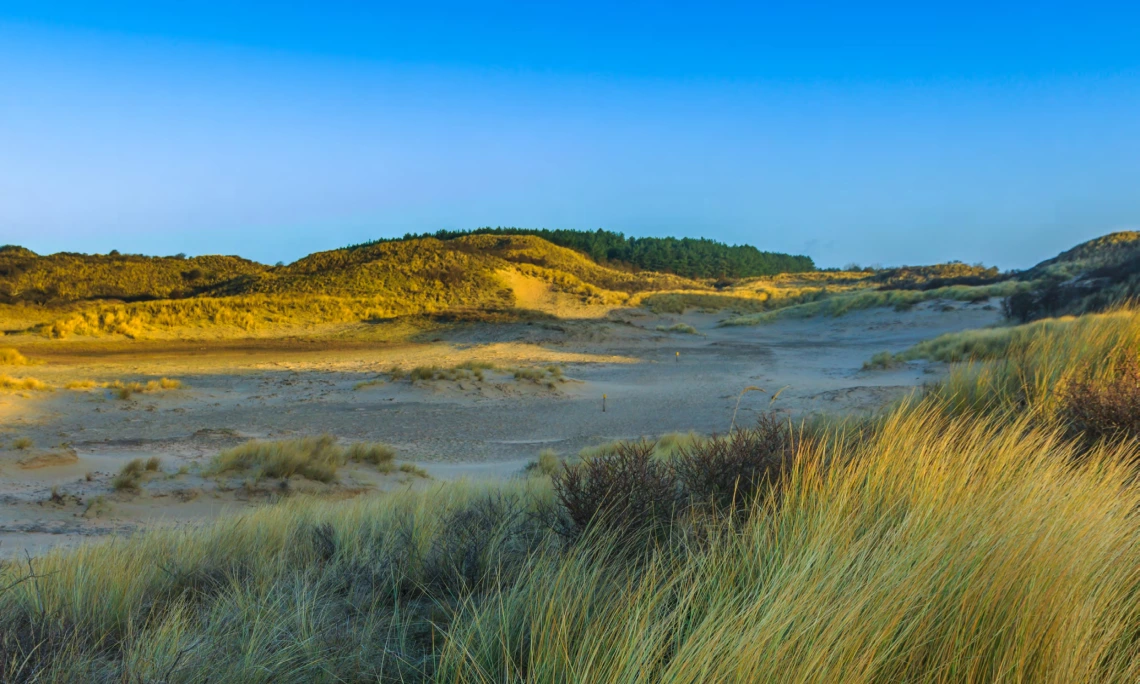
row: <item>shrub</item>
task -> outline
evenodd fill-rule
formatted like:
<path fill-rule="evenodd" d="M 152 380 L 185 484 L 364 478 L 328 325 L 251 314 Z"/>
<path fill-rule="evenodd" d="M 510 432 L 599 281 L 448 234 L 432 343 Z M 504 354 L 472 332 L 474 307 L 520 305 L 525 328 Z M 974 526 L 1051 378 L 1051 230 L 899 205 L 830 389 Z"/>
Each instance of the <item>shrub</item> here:
<path fill-rule="evenodd" d="M 677 323 L 671 326 L 658 325 L 655 329 L 660 332 L 668 332 L 688 334 L 698 334 L 697 329 L 691 325 L 683 323 Z"/>
<path fill-rule="evenodd" d="M 1004 317 L 1008 320 L 1020 323 L 1026 323 L 1037 317 L 1039 308 L 1035 295 L 1030 292 L 1017 292 L 1004 299 L 1001 304 L 1001 310 Z"/>
<path fill-rule="evenodd" d="M 148 458 L 145 464 L 145 470 L 149 472 L 156 472 L 160 469 L 161 463 L 161 459 L 156 456 Z"/>
<path fill-rule="evenodd" d="M 1083 379 L 1070 383 L 1062 389 L 1059 416 L 1071 435 L 1093 441 L 1100 439 L 1140 438 L 1140 360 L 1130 356 L 1120 364 L 1114 376 L 1099 382 L 1089 379 Z"/>
<path fill-rule="evenodd" d="M 669 463 L 653 457 L 655 444 L 648 441 L 618 443 L 612 454 L 602 455 L 565 468 L 554 476 L 553 483 L 555 496 L 564 509 L 567 519 L 563 532 L 569 536 L 576 537 L 593 525 L 626 533 L 660 530 L 667 527 L 677 512 L 681 502 L 674 473 Z"/>
<path fill-rule="evenodd" d="M 475 590 L 491 588 L 523 567 L 524 550 L 536 546 L 542 535 L 536 519 L 528 514 L 527 501 L 513 491 L 490 491 L 453 510 L 442 520 L 439 535 L 426 555 L 423 571 L 425 582 L 435 593 L 458 595 Z"/>
<path fill-rule="evenodd" d="M 791 427 L 770 413 L 761 417 L 754 428 L 736 430 L 725 436 L 716 436 L 681 447 L 673 465 L 678 480 L 686 494 L 697 504 L 711 504 L 716 510 L 741 509 L 756 503 L 768 493 L 791 463 L 794 450 Z"/>
<path fill-rule="evenodd" d="M 25 450 L 33 446 L 33 442 L 30 438 L 26 437 L 20 437 L 13 441 L 12 446 L 14 449 L 21 450 Z"/>

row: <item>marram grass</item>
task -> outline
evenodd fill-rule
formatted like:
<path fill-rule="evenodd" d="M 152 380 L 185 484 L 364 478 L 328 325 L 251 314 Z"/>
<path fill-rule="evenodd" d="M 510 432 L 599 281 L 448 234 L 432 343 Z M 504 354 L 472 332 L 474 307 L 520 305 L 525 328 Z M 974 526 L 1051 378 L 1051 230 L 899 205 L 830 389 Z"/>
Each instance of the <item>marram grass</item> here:
<path fill-rule="evenodd" d="M 1074 468 L 1072 448 L 1047 430 L 989 419 L 948 418 L 933 406 L 905 407 L 884 421 L 875 437 L 844 454 L 809 447 L 784 485 L 783 499 L 738 525 L 713 528 L 702 551 L 650 553 L 643 565 L 609 561 L 617 543 L 581 548 L 567 556 L 538 562 L 519 582 L 475 603 L 454 625 L 444 645 L 440 681 L 531 681 L 652 682 L 785 681 L 789 682 L 1134 681 L 1140 674 L 1140 649 L 1134 640 L 1140 623 L 1140 523 L 1135 514 L 1140 494 L 1128 485 L 1127 448 L 1102 449 Z"/>
<path fill-rule="evenodd" d="M 1078 459 L 1073 446 L 1030 419 L 951 415 L 929 402 L 897 408 L 862 439 L 808 439 L 776 497 L 741 521 L 690 520 L 669 544 L 631 552 L 631 539 L 593 537 L 565 550 L 548 534 L 526 544 L 499 533 L 509 515 L 469 536 L 488 570 L 465 589 L 434 592 L 446 555 L 483 501 L 515 496 L 525 509 L 539 510 L 550 495 L 541 478 L 481 489 L 460 483 L 337 504 L 296 499 L 196 530 L 162 531 L 47 555 L 34 563 L 35 576 L 0 593 L 0 626 L 7 638 L 49 639 L 23 672 L 17 652 L 6 646 L 6 676 L 52 681 L 276 681 L 628 682 L 788 681 L 793 682 L 1136 681 L 1140 674 L 1140 492 L 1130 484 L 1132 445 L 1102 446 Z M 0 587 L 26 575 L 24 564 L 6 566 Z"/>

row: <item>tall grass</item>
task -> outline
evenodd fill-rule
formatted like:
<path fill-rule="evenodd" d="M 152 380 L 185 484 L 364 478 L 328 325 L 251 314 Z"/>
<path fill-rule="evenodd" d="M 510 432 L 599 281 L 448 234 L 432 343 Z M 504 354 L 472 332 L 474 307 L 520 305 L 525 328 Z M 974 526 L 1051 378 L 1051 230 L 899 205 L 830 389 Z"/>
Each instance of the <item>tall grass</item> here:
<path fill-rule="evenodd" d="M 662 516 L 668 529 L 644 537 L 620 525 L 589 527 L 578 537 L 560 536 L 558 504 L 545 477 L 480 487 L 456 484 L 334 503 L 296 499 L 195 530 L 164 530 L 0 566 L 0 678 L 6 681 L 210 681 L 695 682 L 723 681 L 856 682 L 1135 682 L 1140 677 L 1140 488 L 1136 487 L 1134 441 L 1070 442 L 1049 408 L 1057 388 L 1076 378 L 1110 380 L 1138 348 L 1140 319 L 1134 312 L 1122 311 L 1014 331 L 998 357 L 962 367 L 942 386 L 871 421 L 804 424 L 773 477 L 758 478 L 751 505 Z M 654 468 L 667 483 L 672 461 L 705 442 L 694 436 L 676 436 L 652 454 Z M 261 469 L 275 450 L 249 445 L 229 457 Z"/>
<path fill-rule="evenodd" d="M 1017 412 L 1028 410 L 1050 420 L 1057 411 L 1066 386 L 1075 382 L 1099 384 L 1110 382 L 1129 358 L 1135 358 L 1140 348 L 1140 310 L 1121 309 L 1110 313 L 1051 319 L 1009 328 L 960 334 L 938 338 L 917 348 L 931 354 L 944 354 L 947 358 L 966 357 L 973 361 L 954 370 L 934 391 L 958 410 Z"/>
<path fill-rule="evenodd" d="M 805 439 L 773 495 L 735 517 L 692 517 L 678 522 L 671 537 L 651 546 L 625 535 L 588 534 L 569 548 L 535 522 L 551 501 L 545 480 L 523 480 L 482 490 L 458 484 L 337 504 L 297 499 L 202 529 L 152 532 L 124 541 L 55 552 L 33 563 L 34 576 L 0 594 L 0 622 L 8 680 L 35 673 L 43 680 L 298 681 L 369 678 L 468 682 L 783 681 L 1135 681 L 1140 674 L 1140 517 L 1140 491 L 1131 485 L 1130 446 L 1096 446 L 1077 462 L 1075 446 L 1026 416 L 1011 422 L 1000 416 L 953 416 L 931 400 L 899 408 L 857 439 Z M 27 566 L 12 564 L 0 571 L 1 587 L 27 577 Z"/>
<path fill-rule="evenodd" d="M 30 580 L 27 561 L 0 567 L 0 639 L 1 681 L 108 682 L 133 681 L 201 682 L 424 681 L 430 678 L 436 660 L 432 653 L 443 635 L 435 625 L 447 621 L 455 593 L 474 583 L 507 578 L 518 571 L 497 562 L 501 548 L 514 542 L 524 510 L 521 503 L 540 483 L 516 483 L 490 491 L 469 485 L 449 485 L 418 493 L 406 491 L 334 504 L 297 498 L 241 516 L 224 518 L 206 528 L 157 530 L 109 544 L 88 545 L 73 551 L 56 551 L 34 560 Z"/>
<path fill-rule="evenodd" d="M 1133 512 L 1140 498 L 1121 462 L 1126 448 L 1099 449 L 1086 467 L 1072 468 L 1073 447 L 1024 420 L 1008 426 L 998 419 L 949 418 L 932 406 L 901 408 L 873 436 L 842 455 L 823 446 L 805 447 L 781 488 L 782 495 L 735 526 L 707 528 L 701 549 L 682 545 L 683 552 L 650 549 L 631 563 L 616 539 L 600 539 L 565 556 L 537 561 L 519 582 L 468 608 L 444 644 L 440 679 L 451 681 L 803 681 L 1133 681 L 1140 673 L 1140 652 L 1134 639 L 1139 619 L 1140 520 Z"/>

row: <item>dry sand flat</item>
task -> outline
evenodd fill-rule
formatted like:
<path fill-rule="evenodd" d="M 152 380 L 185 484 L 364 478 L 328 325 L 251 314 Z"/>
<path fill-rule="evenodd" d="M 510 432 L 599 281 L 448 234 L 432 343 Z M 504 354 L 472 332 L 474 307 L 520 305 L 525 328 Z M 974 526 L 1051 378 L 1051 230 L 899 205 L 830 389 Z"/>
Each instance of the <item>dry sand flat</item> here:
<path fill-rule="evenodd" d="M 438 477 L 501 477 L 513 475 L 543 447 L 567 454 L 609 440 L 692 430 L 704 433 L 727 431 L 737 397 L 745 386 L 758 385 L 767 391 L 744 396 L 737 421 L 745 424 L 768 407 L 771 394 L 785 387 L 775 406 L 793 413 L 859 411 L 876 408 L 930 379 L 942 367 L 919 363 L 888 371 L 861 371 L 863 361 L 882 350 L 898 351 L 942 333 L 986 326 L 999 319 L 992 307 L 959 304 L 947 311 L 936 301 L 904 312 L 878 308 L 841 317 L 783 321 L 759 327 L 716 327 L 725 314 L 652 315 L 642 310 L 617 310 L 607 320 L 458 325 L 441 332 L 435 341 L 413 344 L 277 342 L 161 345 L 68 343 L 26 346 L 25 353 L 44 362 L 24 371 L 59 387 L 71 379 L 132 380 L 166 376 L 181 379 L 184 388 L 118 399 L 112 390 L 0 393 L 0 506 L 0 555 L 40 549 L 97 535 L 127 532 L 144 525 L 192 522 L 271 499 L 272 492 L 226 490 L 194 473 L 215 454 L 248 438 L 284 438 L 329 433 L 342 439 L 385 442 Z M 388 381 L 385 370 L 426 365 L 449 367 L 472 361 L 494 363 L 482 380 Z M 161 457 L 163 470 L 137 495 L 113 494 L 109 480 L 130 458 Z M 382 477 L 359 467 L 347 473 L 341 493 L 405 485 L 407 477 Z M 567 382 L 514 379 L 512 368 L 542 368 L 553 363 L 562 368 Z M 699 334 L 658 332 L 680 321 L 693 326 Z M 30 438 L 34 446 L 22 451 L 10 448 L 17 438 Z M 19 461 L 39 457 L 37 468 Z"/>

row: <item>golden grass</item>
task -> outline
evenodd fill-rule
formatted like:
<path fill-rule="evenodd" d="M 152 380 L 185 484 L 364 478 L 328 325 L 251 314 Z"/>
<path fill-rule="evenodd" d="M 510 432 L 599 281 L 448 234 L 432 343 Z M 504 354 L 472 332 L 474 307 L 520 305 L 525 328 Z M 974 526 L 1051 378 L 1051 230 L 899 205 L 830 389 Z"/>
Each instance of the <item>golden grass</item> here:
<path fill-rule="evenodd" d="M 5 390 L 15 390 L 50 391 L 51 387 L 46 383 L 33 377 L 28 377 L 16 378 L 6 375 L 0 374 L 0 389 Z"/>
<path fill-rule="evenodd" d="M 885 682 L 908 681 L 1134 681 L 1140 674 L 1140 652 L 1133 638 L 1140 619 L 1140 575 L 1133 570 L 1140 559 L 1140 496 L 1121 461 L 1132 454 L 1122 447 L 1097 451 L 1086 466 L 1072 467 L 1072 447 L 1023 420 L 1010 426 L 999 420 L 948 418 L 935 406 L 910 406 L 887 418 L 873 437 L 840 454 L 808 447 L 783 486 L 785 495 L 735 528 L 712 528 L 702 551 L 650 554 L 640 563 L 623 562 L 618 540 L 600 540 L 566 557 L 542 559 L 514 584 L 470 605 L 455 623 L 443 648 L 439 677 L 442 681 L 802 681 Z"/>
<path fill-rule="evenodd" d="M 28 365 L 30 361 L 17 350 L 12 348 L 0 348 L 0 365 Z"/>
<path fill-rule="evenodd" d="M 158 530 L 117 541 L 52 552 L 32 563 L 0 566 L 0 678 L 54 681 L 122 680 L 301 681 L 370 680 L 475 682 L 626 681 L 961 682 L 1135 682 L 1140 676 L 1140 488 L 1135 486 L 1134 443 L 1100 443 L 1091 447 L 1066 440 L 1047 412 L 1055 387 L 1074 377 L 1110 377 L 1121 358 L 1140 349 L 1140 314 L 1119 311 L 1014 330 L 996 357 L 961 368 L 923 400 L 901 404 L 875 420 L 804 428 L 795 459 L 773 495 L 734 518 L 693 514 L 653 544 L 636 537 L 593 534 L 568 546 L 542 523 L 554 504 L 546 477 L 479 487 L 461 483 L 336 503 L 294 499 L 200 529 Z M 259 469 L 275 453 L 253 442 L 228 457 Z M 663 456 L 700 436 L 678 435 L 658 440 Z"/>
<path fill-rule="evenodd" d="M 741 520 L 693 519 L 693 544 L 682 537 L 656 552 L 623 538 L 590 537 L 567 552 L 550 553 L 552 538 L 520 557 L 498 526 L 522 513 L 488 519 L 481 535 L 468 537 L 458 529 L 500 498 L 523 495 L 535 508 L 550 500 L 544 479 L 494 486 L 489 495 L 462 483 L 335 504 L 295 499 L 198 530 L 157 530 L 124 541 L 50 553 L 33 564 L 37 575 L 0 595 L 0 622 L 29 634 L 39 615 L 75 631 L 35 632 L 51 640 L 32 660 L 55 680 L 90 680 L 127 670 L 144 680 L 170 670 L 177 679 L 308 681 L 332 677 L 470 682 L 537 681 L 722 681 L 967 682 L 971 681 L 1130 682 L 1140 677 L 1140 647 L 1133 638 L 1140 623 L 1140 491 L 1130 485 L 1129 446 L 1099 446 L 1076 461 L 1073 445 L 1028 419 L 949 415 L 936 403 L 902 406 L 859 439 L 807 440 L 777 496 Z M 462 566 L 438 565 L 459 538 L 476 545 L 484 571 L 458 594 L 428 589 Z M 4 586 L 20 580 L 27 569 L 14 563 L 0 570 Z"/>
<path fill-rule="evenodd" d="M 107 381 L 98 381 L 87 379 L 69 381 L 64 385 L 65 389 L 80 391 L 96 388 L 116 390 L 116 395 L 121 399 L 130 399 L 135 393 L 152 393 L 178 389 L 183 387 L 181 380 L 163 377 L 155 380 L 141 381 L 129 381 L 125 382 L 121 380 Z"/>
<path fill-rule="evenodd" d="M 967 363 L 953 370 L 947 379 L 935 391 L 958 410 L 1016 413 L 1029 409 L 1045 419 L 1050 421 L 1057 408 L 1061 389 L 1069 383 L 1079 381 L 1097 384 L 1113 377 L 1122 362 L 1129 356 L 1135 356 L 1140 348 L 1140 310 L 1122 309 L 1113 312 L 1039 321 L 990 333 L 984 336 L 985 344 L 973 348 L 974 358 L 993 359 L 988 361 Z M 933 350 L 954 349 L 962 338 L 949 338 L 939 343 L 937 339 L 927 348 Z"/>

